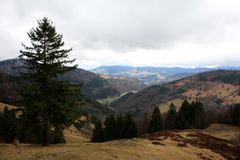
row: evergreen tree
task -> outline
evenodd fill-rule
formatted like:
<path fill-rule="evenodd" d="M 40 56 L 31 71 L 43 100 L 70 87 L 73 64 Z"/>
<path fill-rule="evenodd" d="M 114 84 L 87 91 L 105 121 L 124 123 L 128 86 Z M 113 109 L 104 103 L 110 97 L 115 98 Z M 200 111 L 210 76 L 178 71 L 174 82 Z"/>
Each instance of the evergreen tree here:
<path fill-rule="evenodd" d="M 123 130 L 123 134 L 122 132 L 121 138 L 132 138 L 137 137 L 138 133 L 138 131 L 135 123 L 133 119 L 132 118 L 130 113 L 127 113 L 124 117 Z"/>
<path fill-rule="evenodd" d="M 93 129 L 93 134 L 91 139 L 93 143 L 94 142 L 103 142 L 105 140 L 104 137 L 104 131 L 102 127 L 102 124 L 100 120 L 96 120 L 94 125 L 95 127 L 94 131 Z"/>
<path fill-rule="evenodd" d="M 116 136 L 117 139 L 122 138 L 123 131 L 124 123 L 123 119 L 122 114 L 118 114 L 120 115 L 117 115 L 116 122 L 116 131 L 117 135 L 116 133 L 117 138 Z"/>
<path fill-rule="evenodd" d="M 234 104 L 232 111 L 232 116 L 233 124 L 239 126 L 240 126 L 240 104 L 239 103 L 235 105 Z"/>
<path fill-rule="evenodd" d="M 177 116 L 177 113 L 175 105 L 172 103 L 171 103 L 169 107 L 169 109 L 166 116 L 165 124 L 165 128 L 166 130 L 170 130 L 175 129 L 175 125 Z"/>
<path fill-rule="evenodd" d="M 112 140 L 116 139 L 127 138 L 133 138 L 137 136 L 138 135 L 138 131 L 135 123 L 130 114 L 131 113 L 127 113 L 123 118 L 121 114 L 120 114 L 115 118 L 113 114 L 111 114 L 108 116 L 106 118 L 104 123 L 105 127 L 103 130 L 102 125 L 100 121 L 95 121 L 95 129 L 93 130 L 92 141 L 95 142 L 100 142 Z"/>
<path fill-rule="evenodd" d="M 116 131 L 116 123 L 115 118 L 113 114 L 109 114 L 111 115 L 107 116 L 104 123 L 105 127 L 104 131 L 105 133 L 105 139 L 107 140 L 111 140 L 116 139 L 117 136 Z"/>
<path fill-rule="evenodd" d="M 208 125 L 207 124 L 206 114 L 202 103 L 198 101 L 194 101 L 190 104 L 189 102 L 185 100 L 182 104 L 182 105 L 177 115 L 176 124 L 176 128 L 181 129 L 197 128 L 199 129 L 204 128 Z"/>
<path fill-rule="evenodd" d="M 183 102 L 178 112 L 176 121 L 176 125 L 175 125 L 177 129 L 186 129 L 190 127 L 190 121 L 191 117 L 190 119 L 191 115 L 190 114 L 191 106 L 187 100 L 183 101 Z"/>
<path fill-rule="evenodd" d="M 155 132 L 162 130 L 162 122 L 161 115 L 160 111 L 158 107 L 155 107 L 153 112 L 152 117 L 149 123 L 148 133 L 152 133 Z"/>
<path fill-rule="evenodd" d="M 206 127 L 207 125 L 206 114 L 202 103 L 198 101 L 195 101 L 197 102 L 191 104 L 192 109 L 194 113 L 193 114 L 193 120 L 191 121 L 192 123 L 192 128 L 202 129 Z"/>
<path fill-rule="evenodd" d="M 20 76 L 26 81 L 22 95 L 24 100 L 23 102 L 24 112 L 27 120 L 34 127 L 39 126 L 38 130 L 36 134 L 40 132 L 40 138 L 43 145 L 47 145 L 48 141 L 47 139 L 50 128 L 55 127 L 64 128 L 64 126 L 69 125 L 74 119 L 74 108 L 79 97 L 77 96 L 81 87 L 72 84 L 66 81 L 60 80 L 60 76 L 76 68 L 78 66 L 67 66 L 75 61 L 74 59 L 70 60 L 68 58 L 68 53 L 73 49 L 63 49 L 64 43 L 62 40 L 63 36 L 57 33 L 55 28 L 50 20 L 44 18 L 38 21 L 38 27 L 31 29 L 28 35 L 31 41 L 31 46 L 27 46 L 23 44 L 24 50 L 20 50 L 20 57 L 25 59 L 24 71 Z"/>

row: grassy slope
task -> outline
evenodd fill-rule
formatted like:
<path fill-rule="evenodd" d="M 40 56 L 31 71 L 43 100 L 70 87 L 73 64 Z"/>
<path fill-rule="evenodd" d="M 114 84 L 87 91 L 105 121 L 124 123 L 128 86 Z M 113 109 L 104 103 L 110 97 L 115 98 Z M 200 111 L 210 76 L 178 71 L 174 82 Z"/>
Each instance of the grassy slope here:
<path fill-rule="evenodd" d="M 29 159 L 44 160 L 50 160 L 54 159 L 61 160 L 80 159 L 85 160 L 97 160 L 101 159 L 104 160 L 109 159 L 109 160 L 113 159 L 128 160 L 126 159 L 136 160 L 140 159 L 145 160 L 147 159 L 150 160 L 154 159 L 169 160 L 173 159 L 178 160 L 182 160 L 186 159 L 193 160 L 203 159 L 218 160 L 224 159 L 224 157 L 216 150 L 202 146 L 198 146 L 199 142 L 195 144 L 191 144 L 191 140 L 200 140 L 199 138 L 192 136 L 199 132 L 195 130 L 168 132 L 163 132 L 164 136 L 154 135 L 148 136 L 148 138 L 140 138 L 128 140 L 119 140 L 102 143 L 90 143 L 89 138 L 82 135 L 82 134 L 73 130 L 71 131 L 66 131 L 65 133 L 67 144 L 52 145 L 45 147 L 34 145 L 22 145 L 18 148 L 10 144 L 0 144 L 0 160 L 10 159 L 15 160 Z M 228 130 L 228 132 L 240 129 L 236 127 L 230 126 L 226 127 L 225 125 L 214 125 L 209 128 L 201 131 L 208 133 L 212 135 L 219 134 Z M 217 128 L 219 128 L 217 134 L 211 131 Z M 228 146 L 226 147 L 233 146 L 224 141 L 222 142 Z M 221 139 L 215 139 L 213 136 L 213 140 L 221 141 Z M 200 139 L 203 143 L 205 139 Z M 207 138 L 211 137 L 204 134 Z M 219 129 L 223 126 L 223 130 Z"/>

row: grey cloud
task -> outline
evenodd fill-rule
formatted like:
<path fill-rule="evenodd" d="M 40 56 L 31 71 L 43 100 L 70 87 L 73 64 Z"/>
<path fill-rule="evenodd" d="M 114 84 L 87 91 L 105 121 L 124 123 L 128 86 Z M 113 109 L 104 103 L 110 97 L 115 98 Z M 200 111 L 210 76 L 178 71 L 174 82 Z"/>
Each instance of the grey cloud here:
<path fill-rule="evenodd" d="M 1 36 L 0 41 L 1 60 L 5 57 L 14 57 L 18 55 L 19 45 L 15 45 L 26 41 L 27 37 L 26 33 L 32 27 L 36 26 L 36 20 L 45 16 L 49 17 L 53 21 L 57 28 L 58 32 L 63 33 L 66 44 L 72 45 L 76 50 L 74 54 L 77 56 L 77 51 L 81 55 L 83 59 L 89 60 L 86 54 L 80 53 L 87 49 L 98 51 L 106 48 L 118 54 L 124 54 L 139 49 L 170 50 L 177 47 L 182 43 L 195 43 L 204 47 L 207 45 L 216 44 L 223 45 L 227 38 L 231 40 L 234 35 L 230 30 L 235 29 L 233 32 L 238 31 L 240 27 L 240 10 L 239 12 L 240 3 L 236 0 L 224 0 L 220 1 L 216 0 L 159 0 L 67 0 L 43 0 L 39 1 L 27 0 L 3 0 L 0 7 L 0 32 Z M 16 37 L 8 37 L 1 26 L 8 27 Z M 8 56 L 3 55 L 6 51 L 10 51 Z"/>

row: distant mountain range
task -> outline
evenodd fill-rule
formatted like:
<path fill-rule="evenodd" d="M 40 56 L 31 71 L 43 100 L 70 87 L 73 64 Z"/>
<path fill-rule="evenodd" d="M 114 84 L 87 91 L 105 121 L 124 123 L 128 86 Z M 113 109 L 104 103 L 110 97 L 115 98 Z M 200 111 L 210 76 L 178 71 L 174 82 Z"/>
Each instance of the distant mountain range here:
<path fill-rule="evenodd" d="M 204 67 L 191 68 L 171 67 L 141 67 L 121 66 L 102 66 L 94 69 L 92 69 L 89 71 L 102 75 L 109 75 L 117 77 L 122 76 L 128 77 L 132 77 L 136 78 L 141 81 L 145 84 L 148 85 L 161 84 L 166 83 L 192 75 L 203 72 L 222 69 L 229 70 L 240 70 L 240 66 L 234 67 L 229 67 L 227 66 L 210 68 Z"/>
<path fill-rule="evenodd" d="M 202 101 L 207 109 L 211 109 L 222 108 L 232 104 L 240 102 L 240 71 L 235 71 L 240 69 L 240 67 L 227 67 L 205 68 L 181 68 L 175 67 L 171 68 L 159 67 L 142 67 L 114 66 L 109 66 L 107 67 L 100 67 L 93 70 L 95 73 L 90 72 L 79 68 L 72 71 L 63 76 L 62 79 L 70 81 L 77 84 L 83 82 L 84 86 L 82 92 L 85 96 L 85 103 L 81 105 L 81 109 L 88 114 L 104 116 L 111 112 L 126 112 L 130 111 L 135 117 L 140 117 L 146 113 L 150 114 L 154 106 L 160 106 L 161 111 L 166 110 L 172 101 L 178 108 L 184 99 L 193 100 L 198 99 Z M 18 91 L 21 85 L 17 80 L 16 76 L 20 72 L 13 68 L 15 66 L 23 65 L 23 60 L 19 59 L 10 59 L 12 60 L 0 61 L 0 102 L 16 105 L 21 98 Z M 106 106 L 101 105 L 97 100 L 123 95 Z M 144 84 L 159 84 L 157 85 L 147 86 Z M 225 70 L 217 70 L 220 68 Z"/>
<path fill-rule="evenodd" d="M 162 113 L 167 111 L 170 103 L 174 103 L 178 109 L 185 98 L 190 101 L 198 99 L 204 104 L 206 110 L 212 110 L 216 113 L 224 108 L 229 106 L 240 102 L 240 71 L 232 70 L 215 70 L 217 71 L 212 71 L 201 73 L 162 85 L 153 85 L 146 88 L 136 93 L 129 93 L 124 95 L 111 103 L 110 103 L 109 107 L 113 108 L 117 112 L 130 112 L 136 117 L 142 116 L 145 114 L 151 115 L 153 108 L 159 106 Z"/>

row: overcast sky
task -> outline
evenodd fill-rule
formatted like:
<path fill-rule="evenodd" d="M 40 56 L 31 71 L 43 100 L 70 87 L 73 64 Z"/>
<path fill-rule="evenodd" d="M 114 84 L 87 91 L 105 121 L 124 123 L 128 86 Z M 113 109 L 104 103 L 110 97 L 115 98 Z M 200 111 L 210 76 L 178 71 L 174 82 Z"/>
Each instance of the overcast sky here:
<path fill-rule="evenodd" d="M 41 19 L 45 16 L 52 20 L 58 32 L 63 34 L 66 47 L 72 47 L 71 57 L 77 58 L 76 62 L 82 68 L 88 69 L 103 65 L 121 65 L 144 66 L 182 66 L 186 67 L 226 65 L 240 65 L 240 0 L 1 0 L 0 11 L 0 60 L 8 59 L 17 57 L 21 48 L 21 42 L 29 44 L 27 33 L 31 28 L 37 26 L 37 19 Z"/>

